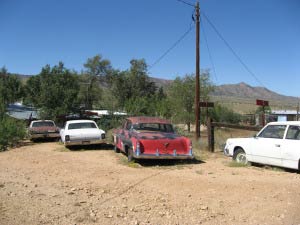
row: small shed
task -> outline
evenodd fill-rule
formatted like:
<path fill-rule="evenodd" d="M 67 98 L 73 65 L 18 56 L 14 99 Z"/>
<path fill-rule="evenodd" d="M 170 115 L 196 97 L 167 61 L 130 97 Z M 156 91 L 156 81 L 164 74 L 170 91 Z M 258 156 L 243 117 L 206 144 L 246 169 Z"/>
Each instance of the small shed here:
<path fill-rule="evenodd" d="M 296 111 L 298 110 L 272 110 L 271 115 L 275 117 L 276 119 L 277 117 L 277 121 L 296 121 L 298 117 L 298 121 L 299 119 L 299 112 Z"/>

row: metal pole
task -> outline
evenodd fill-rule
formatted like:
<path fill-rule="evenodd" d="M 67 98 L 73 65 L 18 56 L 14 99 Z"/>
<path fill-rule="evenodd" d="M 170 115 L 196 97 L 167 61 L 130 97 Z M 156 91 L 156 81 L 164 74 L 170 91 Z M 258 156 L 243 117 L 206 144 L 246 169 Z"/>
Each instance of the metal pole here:
<path fill-rule="evenodd" d="M 196 122 L 195 120 L 196 129 L 196 133 L 195 131 L 196 137 L 196 139 L 200 138 L 200 108 L 199 104 L 200 100 L 200 73 L 199 75 L 200 67 L 200 33 L 199 35 L 200 27 L 200 11 L 199 2 L 197 2 L 196 5 L 196 75 L 195 100 L 195 114 Z"/>
<path fill-rule="evenodd" d="M 263 104 L 262 109 L 263 109 L 262 116 L 262 126 L 265 126 L 265 107 Z"/>
<path fill-rule="evenodd" d="M 298 122 L 299 118 L 299 103 L 298 101 L 297 108 L 297 112 L 296 119 Z"/>

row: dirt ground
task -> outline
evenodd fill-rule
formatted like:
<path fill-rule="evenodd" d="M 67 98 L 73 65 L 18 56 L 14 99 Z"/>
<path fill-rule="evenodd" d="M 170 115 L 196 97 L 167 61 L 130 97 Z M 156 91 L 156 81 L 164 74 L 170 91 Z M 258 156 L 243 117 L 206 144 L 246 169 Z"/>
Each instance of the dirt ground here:
<path fill-rule="evenodd" d="M 25 146 L 0 153 L 0 225 L 8 225 L 61 224 L 66 225 L 85 224 L 300 224 L 300 175 L 295 172 L 255 166 L 245 167 L 234 167 L 230 166 L 231 159 L 223 156 L 221 152 L 206 156 L 201 161 L 185 162 L 147 161 L 128 164 L 125 155 L 115 153 L 107 146 L 97 150 L 92 149 L 68 151 L 60 143 L 29 143 Z"/>

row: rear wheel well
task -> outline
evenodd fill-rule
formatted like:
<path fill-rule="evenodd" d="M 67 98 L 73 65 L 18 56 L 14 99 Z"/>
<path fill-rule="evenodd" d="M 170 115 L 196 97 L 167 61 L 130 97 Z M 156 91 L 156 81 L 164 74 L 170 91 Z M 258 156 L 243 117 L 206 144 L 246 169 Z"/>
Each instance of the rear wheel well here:
<path fill-rule="evenodd" d="M 126 154 L 128 155 L 128 149 L 129 149 L 128 145 L 125 145 L 124 148 Z"/>

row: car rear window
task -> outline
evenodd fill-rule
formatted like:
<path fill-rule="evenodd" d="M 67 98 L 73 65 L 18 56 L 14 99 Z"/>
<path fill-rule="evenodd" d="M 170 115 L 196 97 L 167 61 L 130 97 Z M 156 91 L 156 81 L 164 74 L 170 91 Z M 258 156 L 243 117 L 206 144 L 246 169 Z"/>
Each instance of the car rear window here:
<path fill-rule="evenodd" d="M 93 128 L 97 128 L 95 124 L 96 123 L 87 122 L 84 122 L 80 123 L 73 123 L 69 124 L 68 128 L 69 130 L 74 129 L 84 129 Z"/>
<path fill-rule="evenodd" d="M 139 130 L 152 131 L 163 132 L 174 133 L 174 130 L 172 125 L 170 124 L 153 123 L 152 123 L 141 123 L 137 124 L 134 124 L 133 127 L 135 130 Z"/>
<path fill-rule="evenodd" d="M 32 127 L 46 127 L 44 126 L 50 127 L 54 127 L 55 126 L 53 122 L 49 121 L 42 121 L 40 122 L 34 122 L 32 125 Z"/>

